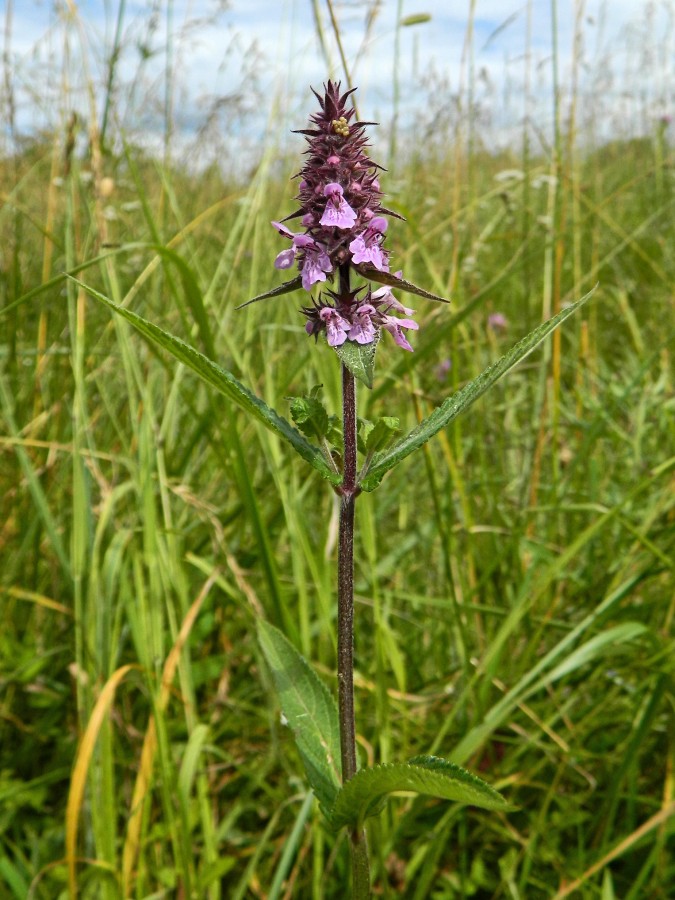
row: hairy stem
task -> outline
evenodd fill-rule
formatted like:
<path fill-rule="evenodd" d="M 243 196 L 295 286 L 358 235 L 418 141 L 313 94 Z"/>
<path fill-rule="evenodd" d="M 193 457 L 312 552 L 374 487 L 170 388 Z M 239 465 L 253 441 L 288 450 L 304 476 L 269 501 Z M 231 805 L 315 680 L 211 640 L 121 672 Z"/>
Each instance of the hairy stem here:
<path fill-rule="evenodd" d="M 338 689 L 342 777 L 343 783 L 351 779 L 357 771 L 353 677 L 354 565 L 354 537 L 355 503 L 359 490 L 357 484 L 357 423 L 355 378 L 343 363 L 342 370 L 344 461 L 342 483 L 340 487 L 340 510 L 338 556 Z M 350 829 L 350 848 L 352 863 L 353 899 L 360 900 L 370 897 L 370 879 L 365 829 Z M 340 267 L 340 295 L 345 298 L 349 295 L 349 265 Z"/>
<path fill-rule="evenodd" d="M 338 685 L 340 720 L 342 772 L 343 781 L 348 781 L 356 772 L 355 724 L 353 681 L 353 554 L 356 488 L 356 413 L 354 376 L 343 364 L 342 369 L 344 448 L 344 467 L 340 507 L 338 561 Z"/>

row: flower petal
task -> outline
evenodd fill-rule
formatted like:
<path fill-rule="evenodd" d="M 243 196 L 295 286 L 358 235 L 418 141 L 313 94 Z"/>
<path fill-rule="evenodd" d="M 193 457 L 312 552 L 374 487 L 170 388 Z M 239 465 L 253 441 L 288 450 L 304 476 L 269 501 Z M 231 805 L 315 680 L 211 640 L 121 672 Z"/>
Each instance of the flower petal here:
<path fill-rule="evenodd" d="M 355 212 L 343 197 L 344 191 L 341 185 L 337 183 L 329 183 L 324 188 L 323 193 L 328 199 L 324 212 L 319 223 L 325 227 L 351 228 L 356 223 L 357 215 Z"/>
<path fill-rule="evenodd" d="M 324 212 L 318 223 L 325 227 L 337 227 L 343 229 L 352 228 L 356 221 L 357 216 L 354 211 L 343 198 L 337 208 L 334 204 L 332 200 L 328 201 Z"/>
<path fill-rule="evenodd" d="M 281 223 L 274 221 L 270 222 L 276 230 L 282 235 L 289 238 L 294 238 L 295 234 L 291 230 Z"/>
<path fill-rule="evenodd" d="M 343 187 L 338 183 L 329 183 L 325 185 L 323 190 L 324 196 L 333 198 L 336 195 L 342 196 L 344 192 Z"/>
<path fill-rule="evenodd" d="M 356 264 L 367 261 L 368 248 L 366 246 L 363 235 L 358 235 L 349 245 L 349 249 L 352 254 L 352 261 Z"/>
<path fill-rule="evenodd" d="M 274 263 L 275 268 L 281 270 L 289 268 L 293 265 L 295 258 L 295 250 L 291 248 L 280 252 L 277 256 Z"/>
<path fill-rule="evenodd" d="M 347 339 L 347 332 L 349 328 L 349 324 L 333 307 L 323 307 L 319 312 L 319 317 L 325 324 L 328 344 L 333 347 L 342 345 Z"/>
<path fill-rule="evenodd" d="M 407 340 L 401 329 L 398 325 L 394 325 L 390 323 L 386 323 L 383 327 L 391 333 L 396 344 L 403 349 L 413 352 L 413 349 Z"/>
<path fill-rule="evenodd" d="M 349 339 L 361 344 L 367 344 L 372 342 L 376 336 L 376 328 L 371 318 L 372 314 L 376 312 L 373 306 L 369 304 L 363 304 L 357 310 L 353 321 L 349 330 Z"/>

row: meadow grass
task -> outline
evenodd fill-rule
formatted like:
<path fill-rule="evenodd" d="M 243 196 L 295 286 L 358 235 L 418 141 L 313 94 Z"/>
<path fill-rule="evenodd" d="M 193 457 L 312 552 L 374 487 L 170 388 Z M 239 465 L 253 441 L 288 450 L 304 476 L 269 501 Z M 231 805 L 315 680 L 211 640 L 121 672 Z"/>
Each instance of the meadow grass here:
<path fill-rule="evenodd" d="M 296 160 L 279 161 L 271 144 L 245 184 L 152 158 L 131 144 L 105 153 L 92 129 L 87 153 L 68 152 L 68 128 L 6 155 L 1 164 L 2 299 L 0 476 L 2 489 L 0 605 L 0 896 L 15 898 L 284 897 L 343 898 L 348 877 L 347 846 L 326 830 L 279 710 L 254 632 L 260 615 L 278 625 L 335 689 L 335 570 L 337 503 L 330 489 L 276 439 L 150 345 L 61 275 L 65 270 L 201 349 L 286 415 L 288 399 L 321 384 L 330 407 L 339 411 L 339 370 L 332 350 L 305 337 L 296 294 L 234 310 L 273 283 L 278 237 L 268 222 L 287 210 Z M 407 278 L 453 299 L 451 308 L 419 301 L 414 355 L 380 347 L 375 388 L 358 393 L 361 416 L 397 415 L 406 431 L 544 318 L 599 283 L 595 298 L 539 351 L 358 505 L 356 563 L 357 738 L 364 762 L 387 762 L 434 752 L 476 771 L 514 803 L 513 813 L 485 813 L 424 798 L 393 798 L 369 828 L 375 890 L 383 897 L 664 898 L 672 891 L 675 736 L 673 721 L 675 439 L 672 353 L 675 262 L 673 156 L 664 131 L 573 151 L 574 124 L 560 130 L 548 157 L 525 144 L 518 153 L 491 154 L 470 141 L 419 154 L 390 174 L 389 205 L 408 219 L 390 228 L 391 245 Z M 494 312 L 507 318 L 505 328 L 488 324 Z"/>

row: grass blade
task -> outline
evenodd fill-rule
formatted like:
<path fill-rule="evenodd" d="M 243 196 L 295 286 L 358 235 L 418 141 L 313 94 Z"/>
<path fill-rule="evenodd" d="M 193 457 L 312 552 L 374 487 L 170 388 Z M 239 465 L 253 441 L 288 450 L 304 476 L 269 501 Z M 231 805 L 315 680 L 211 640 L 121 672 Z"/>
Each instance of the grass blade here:
<path fill-rule="evenodd" d="M 292 447 L 324 477 L 334 483 L 338 483 L 340 479 L 329 467 L 319 449 L 311 444 L 285 419 L 241 383 L 230 373 L 180 339 L 172 335 L 135 313 L 116 304 L 104 295 L 76 279 L 72 279 L 93 297 L 106 305 L 128 321 L 142 334 L 154 344 L 167 350 L 178 360 L 187 366 L 206 382 L 289 443 Z"/>

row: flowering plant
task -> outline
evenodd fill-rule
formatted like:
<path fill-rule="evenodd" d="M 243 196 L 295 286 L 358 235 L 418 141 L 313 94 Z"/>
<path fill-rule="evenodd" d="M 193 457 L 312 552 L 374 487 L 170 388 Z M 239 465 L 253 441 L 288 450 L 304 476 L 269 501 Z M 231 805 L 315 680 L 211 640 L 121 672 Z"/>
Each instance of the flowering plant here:
<path fill-rule="evenodd" d="M 311 304 L 303 307 L 308 335 L 325 335 L 328 345 L 336 350 L 342 362 L 343 408 L 340 481 L 334 487 L 340 497 L 337 602 L 337 653 L 338 705 L 309 740 L 305 701 L 311 696 L 311 708 L 331 707 L 321 684 L 308 677 L 292 645 L 271 625 L 260 622 L 259 638 L 277 685 L 286 719 L 294 731 L 310 781 L 331 824 L 349 828 L 354 898 L 371 896 L 364 819 L 380 807 L 374 802 L 390 791 L 403 787 L 491 809 L 507 808 L 504 800 L 485 783 L 449 762 L 433 757 L 417 757 L 403 764 L 357 769 L 353 683 L 353 566 L 355 500 L 362 489 L 377 487 L 384 471 L 446 424 L 464 404 L 453 397 L 453 412 L 447 401 L 421 426 L 388 452 L 384 450 L 398 427 L 398 420 L 385 416 L 372 427 L 365 442 L 366 459 L 360 474 L 357 470 L 357 421 L 354 376 L 372 387 L 375 348 L 383 330 L 391 334 L 397 346 L 408 351 L 414 350 L 404 332 L 418 330 L 413 311 L 394 297 L 393 288 L 443 302 L 447 301 L 403 279 L 402 272 L 390 273 L 390 251 L 384 247 L 389 217 L 403 218 L 383 205 L 377 165 L 366 154 L 365 122 L 355 120 L 355 110 L 346 103 L 353 90 L 340 94 L 340 85 L 328 81 L 323 97 L 314 91 L 321 109 L 311 117 L 310 128 L 298 131 L 307 138 L 306 162 L 299 173 L 298 210 L 272 226 L 292 244 L 277 255 L 274 266 L 282 271 L 297 266 L 297 277 L 253 300 L 257 300 L 302 288 L 311 294 Z M 304 402 L 294 401 L 291 411 L 297 426 L 306 434 L 325 439 L 332 422 L 315 391 Z M 468 388 L 467 399 L 486 389 L 493 379 L 486 373 Z M 304 703 L 288 689 L 292 673 L 303 682 Z M 351 289 L 351 271 L 365 278 L 368 285 Z M 293 232 L 284 222 L 298 218 L 305 231 Z M 339 747 L 331 742 L 339 732 L 340 767 L 334 767 Z M 317 778 L 316 757 L 323 759 L 322 777 Z M 373 290 L 371 281 L 382 285 Z"/>
<path fill-rule="evenodd" d="M 140 333 L 198 374 L 204 381 L 284 440 L 333 486 L 340 499 L 337 587 L 338 622 L 337 651 L 338 703 L 283 633 L 262 618 L 258 623 L 258 638 L 278 690 L 286 722 L 293 730 L 311 787 L 332 829 L 347 829 L 352 861 L 352 897 L 362 900 L 370 895 L 370 878 L 364 821 L 380 811 L 383 799 L 392 791 L 414 791 L 493 810 L 507 810 L 506 801 L 485 782 L 448 761 L 432 756 L 417 756 L 404 763 L 359 768 L 356 753 L 353 683 L 353 569 L 355 502 L 361 492 L 377 489 L 386 474 L 462 413 L 584 303 L 590 293 L 538 327 L 489 368 L 450 397 L 406 435 L 393 441 L 399 422 L 386 416 L 358 435 L 355 377 L 372 386 L 375 350 L 381 331 L 389 331 L 399 348 L 413 350 L 404 332 L 417 330 L 412 311 L 394 297 L 392 288 L 436 300 L 444 300 L 390 272 L 390 252 L 384 246 L 388 217 L 402 218 L 382 205 L 377 165 L 366 155 L 365 122 L 354 121 L 354 111 L 345 104 L 352 91 L 340 94 L 339 85 L 329 81 L 309 129 L 303 131 L 308 140 L 307 160 L 300 174 L 299 209 L 283 221 L 299 218 L 304 231 L 294 232 L 281 221 L 272 224 L 292 244 L 276 256 L 275 267 L 284 270 L 297 265 L 298 276 L 249 302 L 303 289 L 311 294 L 310 303 L 302 308 L 308 333 L 316 338 L 323 334 L 340 359 L 342 376 L 342 415 L 339 453 L 329 450 L 333 433 L 340 430 L 321 402 L 318 389 L 290 405 L 295 427 L 213 360 L 151 322 L 79 281 L 82 288 L 131 323 Z M 351 289 L 352 270 L 366 280 L 367 285 Z M 357 465 L 359 449 L 365 456 L 360 472 Z"/>

